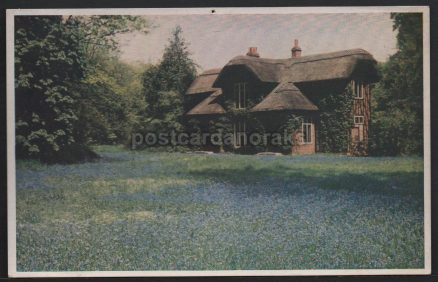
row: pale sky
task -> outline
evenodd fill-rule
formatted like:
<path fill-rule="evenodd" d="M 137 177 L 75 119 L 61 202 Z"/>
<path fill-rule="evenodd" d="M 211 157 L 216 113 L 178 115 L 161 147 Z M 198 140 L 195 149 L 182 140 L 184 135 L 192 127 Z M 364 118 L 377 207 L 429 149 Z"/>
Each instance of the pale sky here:
<path fill-rule="evenodd" d="M 368 14 L 288 14 L 220 15 L 216 14 L 204 15 L 173 15 L 145 16 L 155 26 L 148 35 L 137 33 L 125 34 L 120 36 L 121 59 L 126 62 L 158 63 L 161 58 L 162 53 L 175 26 L 180 25 L 183 31 L 183 36 L 190 44 L 189 49 L 195 62 L 200 66 L 200 71 L 223 66 L 233 57 L 246 54 L 248 47 L 257 47 L 261 57 L 270 58 L 290 58 L 294 38 L 299 40 L 303 56 L 320 53 L 356 48 L 363 48 L 372 54 L 377 61 L 386 61 L 390 55 L 396 52 L 396 34 L 392 27 L 393 23 L 388 13 L 370 13 Z"/>

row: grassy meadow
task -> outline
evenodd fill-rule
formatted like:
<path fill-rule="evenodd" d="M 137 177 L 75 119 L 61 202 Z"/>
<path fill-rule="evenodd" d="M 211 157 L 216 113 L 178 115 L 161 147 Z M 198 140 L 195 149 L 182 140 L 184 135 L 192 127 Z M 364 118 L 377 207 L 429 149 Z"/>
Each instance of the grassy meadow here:
<path fill-rule="evenodd" d="M 103 146 L 96 149 L 102 157 L 98 162 L 70 165 L 44 165 L 31 161 L 17 161 L 17 271 L 88 271 L 169 270 L 300 269 L 343 269 L 424 268 L 423 223 L 423 159 L 413 157 L 381 158 L 359 158 L 336 155 L 287 156 L 209 155 L 137 151 L 133 152 L 114 146 Z"/>

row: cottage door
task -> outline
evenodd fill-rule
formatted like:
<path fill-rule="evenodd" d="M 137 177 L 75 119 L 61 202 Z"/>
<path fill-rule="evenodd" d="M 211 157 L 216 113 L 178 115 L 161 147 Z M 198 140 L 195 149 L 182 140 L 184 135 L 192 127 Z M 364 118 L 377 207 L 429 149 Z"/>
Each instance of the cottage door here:
<path fill-rule="evenodd" d="M 358 125 L 355 126 L 357 127 L 352 128 L 352 138 L 353 142 L 358 142 L 363 141 L 364 137 L 364 129 L 362 124 Z"/>
<path fill-rule="evenodd" d="M 351 130 L 351 137 L 353 142 L 358 142 L 360 140 L 359 137 L 360 133 L 359 135 L 359 128 L 357 127 L 353 127 Z"/>

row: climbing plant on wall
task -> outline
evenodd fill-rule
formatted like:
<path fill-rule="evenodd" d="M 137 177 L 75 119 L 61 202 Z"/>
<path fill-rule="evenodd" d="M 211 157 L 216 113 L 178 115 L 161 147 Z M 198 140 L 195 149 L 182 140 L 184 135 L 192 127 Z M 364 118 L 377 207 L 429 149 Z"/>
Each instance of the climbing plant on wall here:
<path fill-rule="evenodd" d="M 349 136 L 349 131 L 353 124 L 352 112 L 353 94 L 351 86 L 348 86 L 341 95 L 336 93 L 325 95 L 318 100 L 318 106 L 320 110 L 320 125 L 318 128 L 318 132 L 319 150 L 322 152 L 344 152 L 348 150 Z"/>
<path fill-rule="evenodd" d="M 287 140 L 282 140 L 283 147 L 282 145 L 282 147 L 283 151 L 287 152 L 291 150 L 291 146 L 297 145 L 298 140 L 296 135 L 299 131 L 300 132 L 303 121 L 303 117 L 299 115 L 293 114 L 288 114 L 286 121 L 282 127 L 281 128 L 282 131 L 285 131 L 289 134 L 285 135 L 282 134 L 282 138 L 287 138 Z"/>
<path fill-rule="evenodd" d="M 234 133 L 234 129 L 233 124 L 238 121 L 245 121 L 246 125 L 247 142 L 247 146 L 243 146 L 239 148 L 236 148 L 228 146 L 229 149 L 232 149 L 237 152 L 248 153 L 252 153 L 266 151 L 267 147 L 263 139 L 256 144 L 250 143 L 248 139 L 251 134 L 258 133 L 261 137 L 267 132 L 262 122 L 250 111 L 261 99 L 255 98 L 247 101 L 246 108 L 236 108 L 234 102 L 229 100 L 225 102 L 226 114 L 221 123 L 220 124 L 226 125 L 223 129 L 223 133 Z"/>

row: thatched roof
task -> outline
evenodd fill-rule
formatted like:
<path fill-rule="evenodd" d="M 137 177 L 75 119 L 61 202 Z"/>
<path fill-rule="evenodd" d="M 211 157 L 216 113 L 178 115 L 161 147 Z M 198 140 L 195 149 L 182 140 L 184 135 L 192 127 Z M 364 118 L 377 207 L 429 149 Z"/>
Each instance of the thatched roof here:
<path fill-rule="evenodd" d="M 212 86 L 217 77 L 221 70 L 220 68 L 215 68 L 217 69 L 213 69 L 207 70 L 200 74 L 194 81 L 186 92 L 186 94 L 190 95 L 193 94 L 197 94 L 215 91 L 219 89 Z"/>
<path fill-rule="evenodd" d="M 251 72 L 262 82 L 281 82 L 288 81 L 295 82 L 316 81 L 349 78 L 359 63 L 368 63 L 373 70 L 374 68 L 375 60 L 371 54 L 362 49 L 347 50 L 329 53 L 284 59 L 275 59 L 261 58 L 249 56 L 238 56 L 230 60 L 223 68 L 213 86 L 220 87 L 226 72 L 238 66 L 247 68 Z M 378 77 L 373 74 L 370 80 L 375 81 Z"/>
<path fill-rule="evenodd" d="M 217 100 L 222 94 L 222 90 L 218 89 L 198 104 L 188 112 L 187 111 L 186 115 L 199 115 L 216 114 L 220 114 L 225 113 L 225 111 L 223 107 L 219 104 Z"/>
<path fill-rule="evenodd" d="M 251 109 L 252 112 L 268 111 L 287 110 L 306 110 L 313 111 L 318 110 L 317 106 L 312 103 L 308 98 L 304 96 L 298 88 L 291 82 L 283 82 L 278 85 L 264 100 Z"/>
<path fill-rule="evenodd" d="M 376 62 L 372 55 L 363 49 L 353 49 L 351 50 L 347 50 L 323 54 L 299 57 L 289 59 L 286 67 L 285 67 L 280 80 L 282 81 L 303 82 L 318 81 L 338 79 L 347 79 L 351 77 L 355 69 L 361 64 L 367 64 L 370 71 L 369 81 L 377 81 L 377 76 L 376 71 L 374 66 Z"/>
<path fill-rule="evenodd" d="M 272 59 L 262 58 L 250 56 L 237 56 L 229 61 L 223 68 L 218 78 L 213 85 L 215 87 L 220 87 L 223 78 L 228 71 L 239 67 L 243 67 L 247 69 L 255 75 L 260 81 L 267 82 L 279 82 L 281 78 L 284 69 L 286 65 L 287 59 Z"/>
<path fill-rule="evenodd" d="M 234 70 L 238 70 L 243 68 L 248 70 L 262 82 L 278 83 L 278 86 L 269 93 L 264 100 L 253 108 L 252 111 L 287 110 L 318 110 L 318 108 L 309 100 L 301 92 L 296 86 L 300 83 L 318 81 L 345 79 L 350 79 L 356 71 L 365 74 L 366 78 L 371 82 L 377 81 L 376 61 L 371 54 L 362 49 L 347 50 L 322 54 L 306 56 L 296 58 L 278 59 L 261 58 L 250 56 L 238 56 L 232 59 L 221 69 L 215 69 L 204 72 L 194 81 L 187 92 L 187 94 L 193 94 L 209 92 L 214 92 L 215 94 L 208 97 L 192 109 L 188 114 L 212 114 L 223 113 L 226 111 L 217 102 L 217 90 L 221 88 L 226 83 L 225 78 Z"/>

